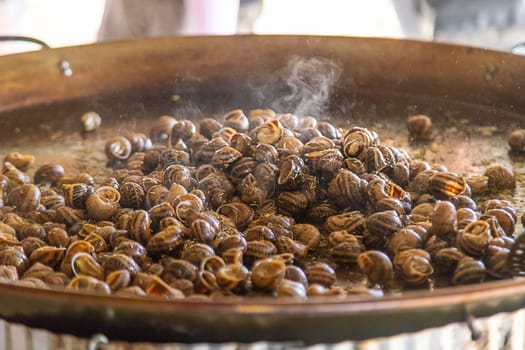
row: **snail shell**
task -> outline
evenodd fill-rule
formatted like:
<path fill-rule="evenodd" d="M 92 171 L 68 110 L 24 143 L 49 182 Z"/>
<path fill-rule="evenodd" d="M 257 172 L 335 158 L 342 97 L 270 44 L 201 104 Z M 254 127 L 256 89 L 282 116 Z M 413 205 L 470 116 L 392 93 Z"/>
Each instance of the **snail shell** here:
<path fill-rule="evenodd" d="M 237 228 L 242 230 L 251 222 L 254 216 L 254 210 L 246 204 L 241 202 L 232 202 L 230 203 L 224 204 L 217 209 L 217 213 L 225 216 L 232 220 Z"/>
<path fill-rule="evenodd" d="M 470 223 L 461 231 L 458 233 L 457 242 L 457 246 L 466 253 L 474 257 L 479 257 L 484 255 L 487 248 L 492 238 L 490 227 L 488 223 L 484 221 L 479 220 Z"/>
<path fill-rule="evenodd" d="M 370 250 L 360 254 L 357 259 L 358 264 L 360 269 L 367 277 L 369 284 L 373 285 L 378 284 L 387 287 L 392 283 L 394 274 L 392 263 L 387 255 L 380 251 L 374 250 Z"/>
<path fill-rule="evenodd" d="M 511 276 L 507 263 L 509 259 L 510 249 L 493 245 L 489 245 L 486 252 L 485 256 L 483 257 L 483 261 L 486 267 L 487 273 L 491 276 L 497 278 L 506 278 Z"/>
<path fill-rule="evenodd" d="M 195 281 L 199 270 L 197 266 L 186 260 L 181 259 L 177 259 L 170 257 L 165 257 L 161 262 L 164 268 L 162 274 L 162 278 L 165 279 L 170 275 L 175 279 L 186 279 L 191 281 Z"/>
<path fill-rule="evenodd" d="M 254 131 L 255 137 L 258 141 L 262 143 L 273 144 L 277 143 L 281 137 L 283 132 L 283 126 L 278 119 L 270 119 L 263 124 L 257 127 Z"/>
<path fill-rule="evenodd" d="M 119 253 L 110 253 L 102 258 L 102 266 L 107 277 L 111 272 L 119 270 L 126 270 L 130 272 L 131 276 L 133 276 L 137 273 L 141 271 L 140 267 L 138 265 L 132 257 Z"/>
<path fill-rule="evenodd" d="M 106 142 L 105 149 L 105 153 L 109 160 L 113 162 L 118 161 L 126 160 L 131 155 L 132 149 L 132 145 L 128 139 L 122 136 L 116 136 Z"/>
<path fill-rule="evenodd" d="M 72 291 L 80 291 L 93 292 L 105 294 L 110 294 L 111 292 L 110 288 L 105 282 L 101 281 L 96 278 L 90 276 L 82 275 L 73 278 L 69 283 L 66 288 Z"/>
<path fill-rule="evenodd" d="M 280 283 L 277 288 L 277 296 L 281 298 L 283 297 L 290 298 L 305 299 L 307 295 L 306 294 L 306 289 L 304 285 L 298 282 L 286 279 L 283 279 Z"/>
<path fill-rule="evenodd" d="M 48 266 L 53 267 L 57 266 L 61 262 L 64 257 L 66 252 L 66 248 L 61 248 L 48 246 L 44 246 L 33 251 L 29 258 L 30 265 L 38 262 Z"/>
<path fill-rule="evenodd" d="M 116 270 L 107 275 L 106 280 L 105 280 L 108 285 L 112 291 L 115 291 L 128 287 L 131 281 L 131 275 L 128 270 Z"/>
<path fill-rule="evenodd" d="M 416 140 L 428 140 L 432 139 L 434 135 L 434 131 L 431 120 L 428 116 L 424 115 L 414 115 L 407 118 L 407 126 L 411 137 Z"/>
<path fill-rule="evenodd" d="M 251 271 L 251 281 L 254 289 L 257 290 L 267 292 L 272 292 L 276 291 L 280 283 L 283 279 L 285 274 L 286 266 L 281 260 L 273 259 L 264 259 L 255 263 Z"/>
<path fill-rule="evenodd" d="M 485 266 L 482 261 L 477 260 L 471 257 L 463 257 L 458 263 L 458 265 L 453 274 L 452 278 L 452 282 L 454 285 L 473 284 L 481 283 L 485 278 L 486 274 L 486 270 Z"/>
<path fill-rule="evenodd" d="M 153 235 L 147 242 L 146 249 L 148 252 L 157 254 L 160 253 L 168 253 L 182 245 L 184 241 L 183 233 L 181 227 L 174 225 L 167 227 L 163 230 Z"/>
<path fill-rule="evenodd" d="M 0 265 L 13 266 L 17 269 L 18 275 L 22 275 L 29 266 L 29 261 L 23 250 L 21 246 L 8 246 L 0 249 Z"/>
<path fill-rule="evenodd" d="M 35 159 L 34 155 L 28 154 L 24 154 L 17 152 L 11 152 L 6 155 L 4 159 L 4 163 L 7 162 L 11 164 L 19 170 L 21 171 L 25 171 L 34 163 Z"/>
<path fill-rule="evenodd" d="M 428 181 L 428 186 L 429 192 L 435 196 L 436 198 L 445 199 L 458 195 L 464 192 L 467 188 L 466 182 L 464 178 L 454 173 L 450 172 L 438 172 L 430 177 Z"/>
<path fill-rule="evenodd" d="M 394 234 L 388 241 L 386 248 L 387 252 L 389 252 L 390 256 L 396 256 L 399 252 L 410 249 L 419 249 L 423 247 L 423 242 L 421 238 L 413 229 L 405 227 Z"/>
<path fill-rule="evenodd" d="M 37 262 L 33 264 L 28 268 L 23 275 L 23 278 L 33 277 L 35 278 L 42 279 L 48 274 L 54 272 L 53 268 L 38 262 Z M 13 268 L 15 267 L 11 266 L 9 267 Z M 16 272 L 16 268 L 14 271 Z"/>
<path fill-rule="evenodd" d="M 297 191 L 284 191 L 279 193 L 276 200 L 276 204 L 278 209 L 280 213 L 287 215 L 294 216 L 301 213 L 307 208 L 309 203 L 307 196 L 303 192 Z"/>
<path fill-rule="evenodd" d="M 148 242 L 151 237 L 151 231 L 150 227 L 151 223 L 148 212 L 144 210 L 137 210 L 132 214 L 129 229 L 130 236 L 135 240 L 143 244 Z"/>
<path fill-rule="evenodd" d="M 272 242 L 265 240 L 256 240 L 247 242 L 247 246 L 245 254 L 253 257 L 257 259 L 262 259 L 267 258 L 273 256 L 277 253 L 277 248 Z"/>
<path fill-rule="evenodd" d="M 41 193 L 38 187 L 32 184 L 24 184 L 14 188 L 14 189 L 10 191 L 7 197 L 7 202 L 14 206 L 22 213 L 28 213 L 37 209 L 40 203 Z"/>
<path fill-rule="evenodd" d="M 247 279 L 249 275 L 248 269 L 241 264 L 228 264 L 218 269 L 215 273 L 217 281 L 220 287 L 226 290 L 232 290 L 238 287 L 240 283 Z"/>
<path fill-rule="evenodd" d="M 87 197 L 86 204 L 86 209 L 88 214 L 93 218 L 97 220 L 107 220 L 111 218 L 120 208 L 119 202 L 121 198 L 119 191 L 112 187 L 107 186 L 103 186 L 97 189 L 95 193 L 91 194 Z"/>
<path fill-rule="evenodd" d="M 338 171 L 337 175 L 334 178 L 329 184 L 328 189 L 328 198 L 339 207 L 344 208 L 350 207 L 351 208 L 358 209 L 362 207 L 366 201 L 366 193 L 364 193 L 363 189 L 366 184 L 366 182 L 350 171 L 343 169 Z"/>
<path fill-rule="evenodd" d="M 214 251 L 209 245 L 201 243 L 195 243 L 189 245 L 184 248 L 181 254 L 181 258 L 188 261 L 196 266 L 200 266 L 201 262 L 207 257 L 215 255 Z"/>
<path fill-rule="evenodd" d="M 318 284 L 323 286 L 329 289 L 336 281 L 336 275 L 334 269 L 330 266 L 328 264 L 319 262 L 320 263 L 315 263 L 308 266 L 303 270 L 307 278 L 309 284 Z"/>
<path fill-rule="evenodd" d="M 71 257 L 71 269 L 74 276 L 78 276 L 82 275 L 91 276 L 100 280 L 104 280 L 104 270 L 102 266 L 94 259 L 92 255 L 83 252 L 79 252 Z"/>
<path fill-rule="evenodd" d="M 453 204 L 447 201 L 441 201 L 435 205 L 432 213 L 430 218 L 432 224 L 431 229 L 431 233 L 443 239 L 448 240 L 455 232 L 457 228 L 457 215 L 456 210 Z"/>
<path fill-rule="evenodd" d="M 137 209 L 141 209 L 145 198 L 145 194 L 144 190 L 140 184 L 133 182 L 126 182 L 120 186 L 119 193 L 120 191 L 120 203 L 123 207 Z"/>
<path fill-rule="evenodd" d="M 460 250 L 455 247 L 447 247 L 437 251 L 433 258 L 434 265 L 436 272 L 445 275 L 451 275 L 457 267 L 460 260 L 465 257 L 465 254 Z"/>
<path fill-rule="evenodd" d="M 434 271 L 432 266 L 429 260 L 424 257 L 420 256 L 413 256 L 406 259 L 404 263 L 401 265 L 401 269 L 399 270 L 401 277 L 406 284 L 413 286 L 418 286 L 427 283 Z"/>
<path fill-rule="evenodd" d="M 310 251 L 315 250 L 319 246 L 321 235 L 318 228 L 313 225 L 309 224 L 296 224 L 292 226 L 292 233 L 296 240 L 307 246 Z"/>
<path fill-rule="evenodd" d="M 34 176 L 34 183 L 37 184 L 43 183 L 48 184 L 55 184 L 59 183 L 64 176 L 64 168 L 59 164 L 44 164 L 37 169 Z"/>

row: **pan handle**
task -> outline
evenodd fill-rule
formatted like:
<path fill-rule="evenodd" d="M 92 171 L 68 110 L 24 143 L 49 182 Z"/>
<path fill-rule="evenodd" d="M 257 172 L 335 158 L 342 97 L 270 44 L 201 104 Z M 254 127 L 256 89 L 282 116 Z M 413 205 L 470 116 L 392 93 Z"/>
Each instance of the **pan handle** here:
<path fill-rule="evenodd" d="M 0 42 L 15 41 L 24 42 L 28 42 L 36 44 L 41 46 L 41 49 L 48 49 L 52 48 L 44 41 L 33 37 L 26 36 L 10 35 L 0 35 Z M 71 76 L 73 73 L 69 61 L 65 59 L 60 59 L 57 64 L 58 69 L 60 70 L 61 74 L 67 77 Z"/>
<path fill-rule="evenodd" d="M 7 41 L 15 41 L 28 42 L 36 44 L 41 46 L 41 49 L 47 49 L 51 47 L 44 41 L 33 37 L 26 36 L 10 35 L 1 35 L 0 37 L 0 41 L 4 42 Z"/>

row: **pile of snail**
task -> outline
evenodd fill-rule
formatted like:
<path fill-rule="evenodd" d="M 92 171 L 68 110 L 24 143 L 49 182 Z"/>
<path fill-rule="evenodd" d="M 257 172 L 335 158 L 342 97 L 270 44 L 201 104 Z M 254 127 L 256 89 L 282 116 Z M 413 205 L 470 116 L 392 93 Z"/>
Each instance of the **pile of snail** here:
<path fill-rule="evenodd" d="M 162 116 L 154 122 L 149 136 L 139 132 L 128 132 L 110 139 L 104 146 L 112 176 L 95 179 L 86 173 L 69 176 L 60 164 L 45 164 L 36 169 L 33 179 L 25 174 L 35 157 L 12 152 L 6 156 L 0 177 L 0 281 L 41 288 L 61 289 L 136 297 L 153 297 L 166 299 L 197 298 L 204 299 L 233 296 L 265 296 L 303 298 L 319 296 L 341 296 L 378 290 L 387 293 L 416 288 L 431 289 L 443 285 L 459 285 L 511 277 L 507 263 L 517 219 L 516 210 L 508 200 L 492 199 L 477 202 L 473 199 L 516 187 L 514 175 L 502 166 L 490 166 L 482 176 L 461 176 L 450 171 L 444 166 L 411 159 L 404 150 L 382 144 L 376 132 L 356 125 L 340 128 L 325 121 L 267 110 L 251 110 L 246 114 L 237 108 L 218 119 L 205 118 L 197 122 Z M 428 116 L 413 116 L 408 119 L 408 129 L 412 138 L 429 141 L 435 133 Z M 101 122 L 100 116 L 92 112 L 82 117 L 83 132 L 96 132 Z"/>

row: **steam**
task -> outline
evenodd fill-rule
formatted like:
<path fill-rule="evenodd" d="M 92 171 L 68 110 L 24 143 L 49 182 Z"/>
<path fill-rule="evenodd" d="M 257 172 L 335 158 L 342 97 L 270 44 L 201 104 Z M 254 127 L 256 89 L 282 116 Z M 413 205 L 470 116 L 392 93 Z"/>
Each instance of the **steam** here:
<path fill-rule="evenodd" d="M 290 112 L 300 116 L 312 115 L 313 116 L 318 116 L 327 110 L 331 96 L 342 74 L 342 67 L 330 59 L 319 57 L 307 57 L 293 56 L 283 70 L 277 73 L 278 77 L 283 80 L 289 89 L 289 92 L 276 99 L 272 106 L 273 110 L 284 112 Z"/>

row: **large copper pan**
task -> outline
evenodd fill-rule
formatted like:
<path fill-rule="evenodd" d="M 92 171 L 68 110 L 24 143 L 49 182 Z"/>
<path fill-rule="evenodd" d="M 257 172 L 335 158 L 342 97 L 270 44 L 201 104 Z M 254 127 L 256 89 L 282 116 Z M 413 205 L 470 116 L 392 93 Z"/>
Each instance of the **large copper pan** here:
<path fill-rule="evenodd" d="M 114 121 L 129 126 L 143 125 L 154 117 L 169 113 L 196 116 L 217 113 L 237 107 L 254 108 L 270 106 L 289 91 L 286 81 L 286 68 L 292 57 L 327 59 L 342 71 L 341 78 L 331 87 L 328 108 L 317 110 L 324 116 L 331 115 L 333 121 L 381 127 L 389 142 L 421 153 L 418 145 L 409 145 L 404 120 L 410 112 L 428 112 L 442 129 L 441 146 L 426 155 L 459 172 L 479 172 L 481 160 L 495 161 L 512 166 L 519 174 L 523 161 L 508 158 L 505 139 L 509 128 L 520 125 L 525 109 L 522 87 L 525 83 L 525 58 L 506 53 L 442 44 L 395 40 L 329 37 L 238 36 L 224 37 L 161 38 L 46 50 L 0 58 L 0 146 L 3 154 L 12 148 L 35 153 L 39 162 L 60 157 L 69 171 L 75 171 L 77 160 L 88 154 L 92 162 L 103 160 L 97 153 L 104 135 L 110 135 Z M 465 321 L 469 316 L 480 317 L 525 308 L 525 281 L 517 279 L 433 291 L 418 291 L 382 298 L 316 299 L 300 302 L 271 299 L 223 300 L 215 302 L 139 300 L 40 290 L 10 285 L 0 285 L 0 317 L 36 327 L 84 336 L 102 332 L 112 339 L 189 342 L 212 341 L 303 340 L 312 343 L 385 336 Z M 78 132 L 78 117 L 87 110 L 98 110 L 103 116 L 105 126 L 98 137 L 81 139 Z M 65 74 L 59 61 L 69 62 L 73 75 Z M 520 186 L 514 199 L 522 211 Z M 78 150 L 80 144 L 95 151 Z"/>

